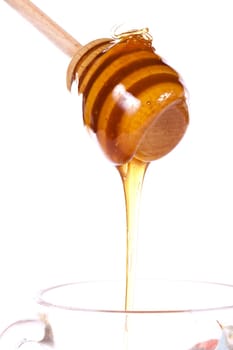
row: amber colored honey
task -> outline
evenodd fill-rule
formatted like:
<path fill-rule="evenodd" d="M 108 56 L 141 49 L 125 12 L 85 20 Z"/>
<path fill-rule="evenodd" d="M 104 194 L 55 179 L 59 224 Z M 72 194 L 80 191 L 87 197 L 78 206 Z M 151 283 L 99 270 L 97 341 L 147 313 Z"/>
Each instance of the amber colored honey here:
<path fill-rule="evenodd" d="M 133 296 L 136 260 L 137 220 L 139 213 L 139 201 L 145 172 L 149 163 L 165 155 L 173 149 L 182 138 L 187 128 L 189 119 L 185 93 L 185 89 L 178 73 L 161 59 L 152 46 L 152 39 L 146 29 L 133 31 L 119 35 L 112 39 L 98 39 L 83 47 L 73 58 L 68 69 L 67 81 L 69 89 L 76 78 L 79 93 L 83 95 L 83 116 L 84 124 L 94 133 L 101 148 L 109 160 L 116 166 L 120 173 L 124 188 L 125 195 L 127 226 L 126 284 L 125 308 L 128 310 L 133 308 Z"/>

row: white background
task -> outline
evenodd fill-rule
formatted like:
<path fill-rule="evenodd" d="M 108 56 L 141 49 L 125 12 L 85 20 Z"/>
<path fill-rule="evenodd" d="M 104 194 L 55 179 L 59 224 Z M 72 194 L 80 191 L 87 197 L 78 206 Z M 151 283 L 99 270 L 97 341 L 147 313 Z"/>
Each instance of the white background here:
<path fill-rule="evenodd" d="M 23 315 L 30 316 L 30 302 L 39 289 L 55 284 L 82 279 L 93 279 L 124 276 L 125 239 L 125 221 L 122 189 L 118 173 L 106 159 L 83 127 L 80 101 L 75 92 L 69 93 L 65 86 L 66 70 L 70 60 L 1 0 L 0 5 L 0 329 L 9 321 Z M 164 158 L 151 164 L 147 173 L 143 192 L 140 224 L 138 276 L 172 276 L 220 281 L 233 283 L 232 268 L 233 264 L 232 243 L 233 172 L 232 162 L 233 152 L 232 95 L 233 91 L 232 4 L 231 0 L 213 1 L 157 0 L 131 1 L 119 0 L 115 2 L 101 0 L 80 2 L 73 0 L 53 1 L 36 0 L 36 4 L 83 44 L 93 39 L 110 35 L 112 27 L 123 22 L 149 26 L 157 52 L 181 73 L 189 92 L 190 126 L 184 138 L 177 148 Z"/>

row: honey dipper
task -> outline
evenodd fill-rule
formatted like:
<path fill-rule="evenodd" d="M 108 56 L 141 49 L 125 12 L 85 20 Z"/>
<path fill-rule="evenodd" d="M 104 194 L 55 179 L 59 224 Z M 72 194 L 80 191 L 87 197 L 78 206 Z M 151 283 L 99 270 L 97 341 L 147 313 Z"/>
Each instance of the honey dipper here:
<path fill-rule="evenodd" d="M 149 162 L 165 155 L 173 149 L 182 138 L 188 125 L 189 120 L 184 87 L 178 73 L 163 61 L 161 57 L 156 53 L 152 45 L 152 39 L 147 28 L 127 32 L 115 35 L 111 38 L 97 39 L 83 46 L 67 33 L 38 8 L 28 0 L 3 0 L 18 11 L 44 34 L 65 53 L 72 57 L 67 74 L 67 85 L 69 89 L 75 79 L 78 84 L 78 90 L 83 96 L 83 114 L 84 124 L 95 133 L 100 146 L 108 158 L 116 165 L 122 165 L 134 158 L 144 162 Z"/>

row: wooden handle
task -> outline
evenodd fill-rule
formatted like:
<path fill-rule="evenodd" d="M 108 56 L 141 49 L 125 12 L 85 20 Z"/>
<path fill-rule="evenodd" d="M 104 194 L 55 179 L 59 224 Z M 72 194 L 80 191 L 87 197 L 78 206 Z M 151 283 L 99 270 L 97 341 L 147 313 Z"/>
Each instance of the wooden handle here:
<path fill-rule="evenodd" d="M 64 30 L 29 0 L 3 0 L 13 8 L 19 13 L 28 21 L 34 26 L 52 42 L 64 53 L 71 57 L 83 46 L 80 43 Z"/>

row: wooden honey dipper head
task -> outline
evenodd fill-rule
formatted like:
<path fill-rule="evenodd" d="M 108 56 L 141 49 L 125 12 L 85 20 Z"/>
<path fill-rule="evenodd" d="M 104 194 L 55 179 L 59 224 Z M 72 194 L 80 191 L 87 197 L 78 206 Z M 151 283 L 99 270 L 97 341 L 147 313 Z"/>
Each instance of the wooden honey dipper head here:
<path fill-rule="evenodd" d="M 189 121 L 188 110 L 186 102 L 185 89 L 177 72 L 163 61 L 161 57 L 156 54 L 152 44 L 152 39 L 147 29 L 141 30 L 134 30 L 114 36 L 112 39 L 98 39 L 81 48 L 73 58 L 69 66 L 67 74 L 67 85 L 69 89 L 76 78 L 78 85 L 78 90 L 83 96 L 83 117 L 85 125 L 94 132 L 101 147 L 108 158 L 116 165 L 124 164 L 135 158 L 148 163 L 165 155 L 175 147 L 184 135 Z"/>

